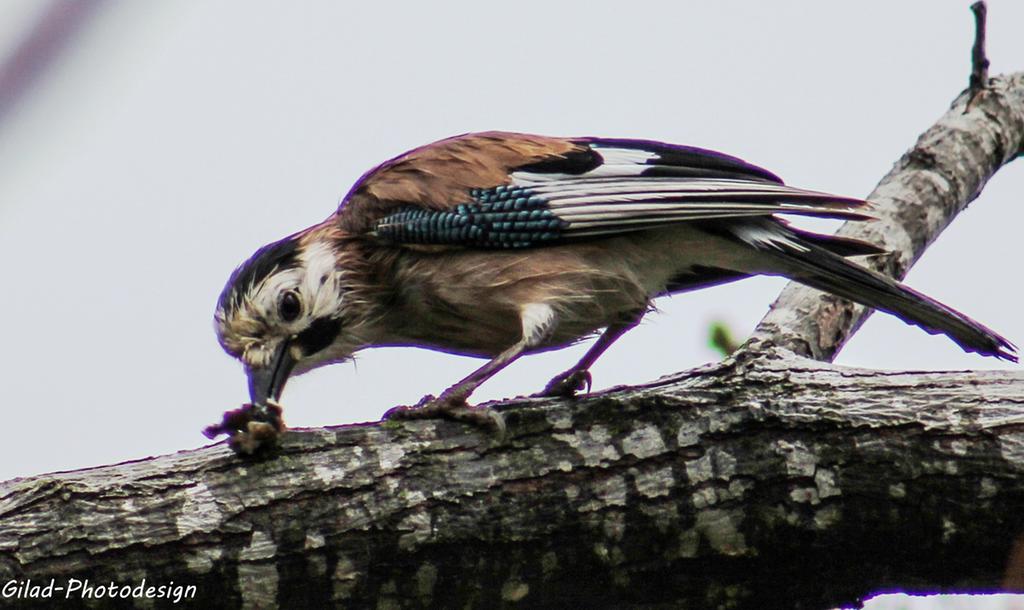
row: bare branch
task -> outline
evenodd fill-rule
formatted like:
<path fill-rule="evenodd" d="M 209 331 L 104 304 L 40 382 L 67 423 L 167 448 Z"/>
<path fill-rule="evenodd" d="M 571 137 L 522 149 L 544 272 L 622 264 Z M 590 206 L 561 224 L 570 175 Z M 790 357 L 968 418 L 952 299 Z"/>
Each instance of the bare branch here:
<path fill-rule="evenodd" d="M 1024 72 L 992 78 L 984 93 L 968 106 L 971 91 L 965 91 L 935 125 L 927 130 L 866 198 L 876 205 L 872 211 L 879 219 L 874 222 L 849 222 L 837 234 L 873 242 L 889 250 L 890 254 L 867 258 L 865 265 L 900 280 L 929 245 L 968 204 L 978 196 L 989 178 L 1000 168 L 1024 151 Z M 757 328 L 746 348 L 754 349 L 766 342 L 783 347 L 803 356 L 829 362 L 870 313 L 860 306 L 795 283 L 789 283 Z"/>

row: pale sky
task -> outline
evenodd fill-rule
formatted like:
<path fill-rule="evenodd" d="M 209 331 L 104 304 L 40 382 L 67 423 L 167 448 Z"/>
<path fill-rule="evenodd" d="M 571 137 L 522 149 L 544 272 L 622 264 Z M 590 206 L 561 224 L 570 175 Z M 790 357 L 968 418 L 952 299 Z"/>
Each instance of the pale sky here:
<path fill-rule="evenodd" d="M 219 348 L 211 325 L 215 302 L 231 270 L 262 245 L 323 219 L 363 171 L 411 147 L 470 130 L 502 129 L 557 135 L 639 137 L 714 148 L 766 167 L 794 185 L 862 197 L 967 84 L 973 24 L 967 1 L 822 3 L 674 2 L 634 4 L 592 2 L 520 2 L 499 11 L 487 3 L 273 3 L 269 2 L 107 3 L 0 125 L 0 254 L 5 288 L 0 303 L 6 436 L 0 452 L 0 479 L 116 462 L 203 446 L 202 428 L 248 399 L 242 369 Z M 1023 343 L 1020 229 L 1024 224 L 1024 164 L 1003 170 L 911 273 L 908 283 Z M 387 409 L 440 391 L 482 362 L 413 348 L 364 351 L 358 362 L 319 370 L 291 381 L 283 397 L 288 425 L 302 427 L 375 420 Z M 593 369 L 596 388 L 649 380 L 717 358 L 705 345 L 708 322 L 722 318 L 742 337 L 761 319 L 784 281 L 757 279 L 657 302 L 662 311 L 617 343 Z M 1012 365 L 962 353 L 954 343 L 878 313 L 845 349 L 838 362 L 854 366 L 924 370 L 1003 368 Z M 477 392 L 478 400 L 532 393 L 577 359 L 585 346 L 523 359 Z M 993 74 L 1022 69 L 1024 2 L 995 0 L 990 3 L 989 51 Z M 41 4 L 24 1 L 0 3 L 0 51 L 9 52 Z"/>

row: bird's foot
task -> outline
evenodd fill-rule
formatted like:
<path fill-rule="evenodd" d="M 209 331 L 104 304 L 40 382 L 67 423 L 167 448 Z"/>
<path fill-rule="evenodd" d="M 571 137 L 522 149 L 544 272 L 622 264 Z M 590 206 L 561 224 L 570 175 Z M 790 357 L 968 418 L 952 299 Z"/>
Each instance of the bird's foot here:
<path fill-rule="evenodd" d="M 570 370 L 557 376 L 550 381 L 542 391 L 533 395 L 535 397 L 574 397 L 576 393 L 584 390 L 589 393 L 592 383 L 592 376 L 588 370 Z"/>
<path fill-rule="evenodd" d="M 445 392 L 438 398 L 431 395 L 424 396 L 416 405 L 404 405 L 395 407 L 389 410 L 384 414 L 383 419 L 390 420 L 434 419 L 441 418 L 464 422 L 479 427 L 494 431 L 499 438 L 504 438 L 506 431 L 506 425 L 502 415 L 489 407 L 472 407 L 466 404 L 466 397 Z"/>
<path fill-rule="evenodd" d="M 389 410 L 384 414 L 383 419 L 399 419 L 403 420 L 418 419 L 426 419 L 444 417 L 446 413 L 459 408 L 466 408 L 465 399 L 458 400 L 445 397 L 443 393 L 440 399 L 431 395 L 427 395 L 414 405 L 400 405 Z"/>
<path fill-rule="evenodd" d="M 202 431 L 207 438 L 213 439 L 222 434 L 229 435 L 229 446 L 238 454 L 252 455 L 260 450 L 274 445 L 280 435 L 286 428 L 282 418 L 282 407 L 277 403 L 269 402 L 261 404 L 245 404 L 240 408 L 225 412 L 220 423 L 210 425 Z"/>

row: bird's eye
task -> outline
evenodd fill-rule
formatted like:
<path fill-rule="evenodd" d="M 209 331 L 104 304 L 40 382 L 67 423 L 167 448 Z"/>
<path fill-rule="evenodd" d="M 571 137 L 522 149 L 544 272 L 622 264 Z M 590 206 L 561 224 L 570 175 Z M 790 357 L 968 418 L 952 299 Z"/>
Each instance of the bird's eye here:
<path fill-rule="evenodd" d="M 286 291 L 281 297 L 279 304 L 279 313 L 282 320 L 286 322 L 291 322 L 297 319 L 301 312 L 301 303 L 297 294 L 293 291 Z"/>

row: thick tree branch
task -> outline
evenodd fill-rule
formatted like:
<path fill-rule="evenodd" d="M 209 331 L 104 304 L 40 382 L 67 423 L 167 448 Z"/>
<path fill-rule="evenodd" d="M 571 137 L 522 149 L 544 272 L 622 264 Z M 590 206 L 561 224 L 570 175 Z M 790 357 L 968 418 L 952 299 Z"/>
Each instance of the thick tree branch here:
<path fill-rule="evenodd" d="M 874 205 L 875 222 L 846 223 L 837 234 L 873 242 L 889 250 L 890 254 L 863 259 L 867 266 L 896 278 L 903 278 L 927 247 L 971 201 L 977 197 L 990 177 L 1001 167 L 1024 152 L 1024 71 L 990 79 L 988 87 L 967 106 L 972 93 L 969 89 L 958 97 L 937 123 L 927 130 L 867 197 Z M 756 350 L 761 343 L 768 342 L 807 357 L 829 362 L 871 312 L 863 307 L 792 282 L 784 290 L 755 331 L 748 347 Z"/>
<path fill-rule="evenodd" d="M 527 608 L 564 603 L 581 607 L 680 604 L 697 607 L 824 608 L 885 588 L 997 587 L 1013 536 L 1024 524 L 1024 375 L 1005 373 L 889 374 L 783 360 L 742 358 L 635 389 L 611 392 L 575 402 L 533 401 L 502 405 L 512 437 L 502 446 L 463 424 L 436 422 L 352 426 L 287 432 L 278 456 L 258 462 L 242 461 L 222 445 L 139 462 L 10 482 L 0 487 L 0 580 L 89 578 L 93 582 L 193 584 L 205 605 L 258 607 L 342 604 L 347 607 L 392 606 L 492 607 L 521 600 Z"/>

